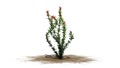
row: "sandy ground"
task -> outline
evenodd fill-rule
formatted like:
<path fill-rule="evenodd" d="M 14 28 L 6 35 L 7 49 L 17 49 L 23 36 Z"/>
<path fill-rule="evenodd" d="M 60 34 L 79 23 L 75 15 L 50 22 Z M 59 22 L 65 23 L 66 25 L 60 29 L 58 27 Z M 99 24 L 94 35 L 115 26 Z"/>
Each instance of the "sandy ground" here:
<path fill-rule="evenodd" d="M 79 63 L 86 62 L 95 61 L 92 59 L 84 56 L 70 55 L 64 55 L 64 58 L 62 59 L 58 59 L 53 55 L 42 55 L 38 56 L 30 56 L 26 57 L 30 60 L 28 61 L 37 62 L 46 63 L 44 64 L 49 63 Z"/>

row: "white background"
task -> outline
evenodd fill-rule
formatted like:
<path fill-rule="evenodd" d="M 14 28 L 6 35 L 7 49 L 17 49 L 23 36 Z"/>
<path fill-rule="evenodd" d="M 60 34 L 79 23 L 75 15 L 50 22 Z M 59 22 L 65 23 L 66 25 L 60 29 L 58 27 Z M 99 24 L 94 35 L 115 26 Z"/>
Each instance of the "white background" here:
<path fill-rule="evenodd" d="M 119 68 L 120 66 L 120 53 L 119 55 L 120 47 L 120 1 L 118 0 L 0 0 L 0 68 L 42 68 L 40 67 L 47 68 L 57 68 L 55 67 L 64 68 L 64 67 L 69 68 L 77 67 L 84 68 Z M 45 34 L 49 26 L 49 23 L 46 16 L 46 10 L 49 10 L 51 14 L 53 14 L 57 16 L 59 14 L 57 14 L 59 6 L 62 6 L 63 16 L 67 24 L 67 26 L 68 30 L 72 30 L 74 34 L 75 38 L 69 46 L 67 50 L 66 49 L 65 54 L 70 54 L 86 56 L 90 57 L 95 59 L 96 61 L 88 63 L 76 64 L 51 64 L 47 65 L 35 62 L 24 62 L 23 58 L 27 56 L 31 56 L 49 54 L 53 54 L 52 50 L 49 48 L 48 43 L 47 43 L 45 38 Z"/>

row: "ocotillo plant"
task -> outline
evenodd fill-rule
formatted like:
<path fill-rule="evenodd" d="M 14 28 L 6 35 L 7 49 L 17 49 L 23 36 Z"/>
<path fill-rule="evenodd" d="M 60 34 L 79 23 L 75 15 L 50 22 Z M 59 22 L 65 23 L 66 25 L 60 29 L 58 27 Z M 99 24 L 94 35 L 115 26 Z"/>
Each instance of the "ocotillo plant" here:
<path fill-rule="evenodd" d="M 68 41 L 64 41 L 66 40 L 66 23 L 63 18 L 62 15 L 61 7 L 59 7 L 59 11 L 58 12 L 59 14 L 57 19 L 56 17 L 52 15 L 52 17 L 49 13 L 49 11 L 46 11 L 48 19 L 50 23 L 49 22 L 50 26 L 47 32 L 46 33 L 46 39 L 49 45 L 52 49 L 54 51 L 55 55 L 58 59 L 63 59 L 63 55 L 65 50 L 69 44 L 70 42 L 71 44 L 71 42 L 74 38 L 72 31 L 69 32 L 69 37 Z M 56 41 L 58 49 L 57 47 L 57 49 L 55 48 L 50 40 L 49 36 L 50 38 L 50 36 Z"/>

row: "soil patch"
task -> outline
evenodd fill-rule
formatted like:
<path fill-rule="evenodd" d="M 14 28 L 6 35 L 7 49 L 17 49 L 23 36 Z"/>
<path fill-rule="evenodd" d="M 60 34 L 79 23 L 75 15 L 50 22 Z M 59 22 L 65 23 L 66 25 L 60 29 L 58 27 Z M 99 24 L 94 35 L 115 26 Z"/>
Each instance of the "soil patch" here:
<path fill-rule="evenodd" d="M 84 62 L 95 61 L 92 59 L 84 56 L 70 55 L 64 55 L 64 58 L 62 59 L 58 59 L 53 55 L 41 55 L 39 56 L 30 56 L 28 57 L 29 61 L 37 62 L 46 63 L 79 63 Z"/>

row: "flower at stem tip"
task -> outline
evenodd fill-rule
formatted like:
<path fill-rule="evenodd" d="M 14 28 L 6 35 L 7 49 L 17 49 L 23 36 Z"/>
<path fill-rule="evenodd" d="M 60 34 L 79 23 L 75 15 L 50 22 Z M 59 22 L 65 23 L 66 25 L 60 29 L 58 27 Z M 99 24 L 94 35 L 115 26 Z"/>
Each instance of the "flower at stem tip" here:
<path fill-rule="evenodd" d="M 59 16 L 62 17 L 61 12 L 62 7 L 59 7 Z"/>
<path fill-rule="evenodd" d="M 51 16 L 51 19 L 55 19 L 55 16 Z"/>
<path fill-rule="evenodd" d="M 47 16 L 49 16 L 49 11 L 46 11 Z"/>
<path fill-rule="evenodd" d="M 59 7 L 59 11 L 61 11 L 61 9 L 63 8 Z"/>

